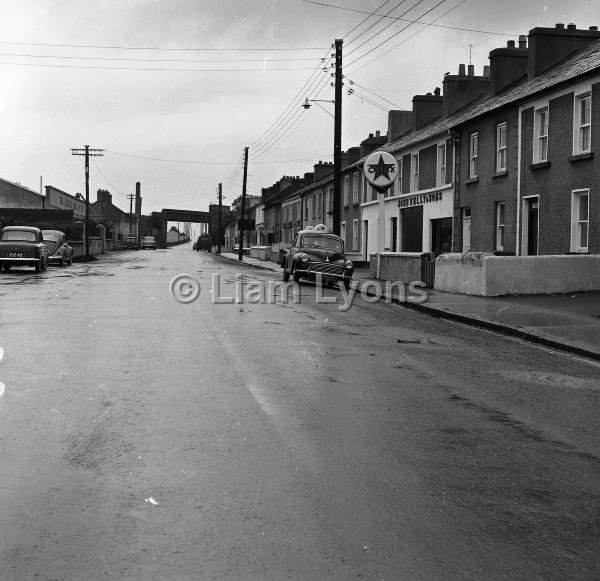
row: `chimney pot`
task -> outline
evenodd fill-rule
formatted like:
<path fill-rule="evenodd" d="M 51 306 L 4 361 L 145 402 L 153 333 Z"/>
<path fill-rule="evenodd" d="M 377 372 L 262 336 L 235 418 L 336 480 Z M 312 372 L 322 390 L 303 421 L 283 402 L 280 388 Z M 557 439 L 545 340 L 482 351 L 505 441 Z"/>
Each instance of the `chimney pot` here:
<path fill-rule="evenodd" d="M 380 137 L 380 130 L 376 130 L 375 135 L 376 137 Z"/>
<path fill-rule="evenodd" d="M 527 46 L 527 39 L 526 35 L 520 35 L 519 38 L 519 48 L 526 48 Z"/>
<path fill-rule="evenodd" d="M 564 29 L 564 23 L 557 23 L 556 25 L 556 29 Z"/>
<path fill-rule="evenodd" d="M 576 30 L 576 25 L 573 23 L 569 23 L 567 27 L 568 30 Z"/>
<path fill-rule="evenodd" d="M 489 78 L 490 76 L 490 66 L 488 65 L 484 65 L 483 70 L 483 77 L 485 78 Z"/>
<path fill-rule="evenodd" d="M 369 138 L 373 138 L 374 136 L 373 132 L 372 134 L 371 132 L 369 135 Z"/>
<path fill-rule="evenodd" d="M 508 40 L 507 43 L 507 47 L 510 48 L 514 48 L 515 46 L 515 41 L 513 40 Z"/>
<path fill-rule="evenodd" d="M 470 64 L 469 66 L 468 64 L 468 76 L 474 76 L 474 65 Z"/>
<path fill-rule="evenodd" d="M 434 91 L 434 95 L 439 96 L 441 94 L 441 90 L 440 87 L 436 87 Z"/>
<path fill-rule="evenodd" d="M 459 66 L 458 75 L 461 76 L 465 76 L 465 64 L 460 64 Z"/>

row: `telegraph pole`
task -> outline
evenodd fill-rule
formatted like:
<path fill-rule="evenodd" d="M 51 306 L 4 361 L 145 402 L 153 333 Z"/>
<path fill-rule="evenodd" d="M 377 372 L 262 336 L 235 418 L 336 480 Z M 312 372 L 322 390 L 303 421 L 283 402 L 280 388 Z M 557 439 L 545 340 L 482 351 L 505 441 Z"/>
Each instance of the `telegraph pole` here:
<path fill-rule="evenodd" d="M 94 148 L 90 148 L 89 145 L 85 145 L 84 148 L 71 148 L 72 155 L 85 156 L 85 180 L 86 200 L 85 223 L 85 253 L 86 257 L 89 256 L 89 157 L 99 156 L 103 156 L 103 149 Z"/>
<path fill-rule="evenodd" d="M 129 229 L 129 234 L 131 237 L 132 233 L 132 229 L 133 209 L 133 201 L 136 195 L 130 194 L 126 196 L 128 198 L 130 202 Z"/>
<path fill-rule="evenodd" d="M 218 212 L 218 232 L 217 249 L 217 253 L 221 255 L 221 240 L 222 232 L 221 234 L 222 226 L 222 185 L 223 184 L 219 183 L 218 188 L 219 214 Z"/>
<path fill-rule="evenodd" d="M 240 222 L 244 227 L 245 213 L 246 190 L 247 184 L 247 176 L 248 156 L 248 152 L 249 148 L 245 146 L 244 151 L 244 160 L 243 181 Z M 241 261 L 243 260 L 243 246 L 244 228 L 239 228 L 240 241 L 239 246 L 239 251 L 238 260 Z"/>
<path fill-rule="evenodd" d="M 333 180 L 333 233 L 339 235 L 341 232 L 341 143 L 342 125 L 342 88 L 343 84 L 342 67 L 342 39 L 335 39 L 335 91 L 334 104 L 335 108 L 334 115 L 334 157 Z"/>

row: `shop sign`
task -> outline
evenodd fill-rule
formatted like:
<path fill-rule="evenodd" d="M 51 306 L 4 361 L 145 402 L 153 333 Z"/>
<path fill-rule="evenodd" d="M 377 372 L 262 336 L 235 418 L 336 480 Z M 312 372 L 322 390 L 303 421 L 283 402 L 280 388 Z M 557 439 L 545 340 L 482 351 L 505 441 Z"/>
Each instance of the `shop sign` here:
<path fill-rule="evenodd" d="M 363 171 L 365 177 L 374 189 L 380 193 L 387 191 L 393 184 L 397 176 L 398 170 L 398 164 L 394 156 L 387 152 L 377 151 L 370 155 L 365 161 Z"/>
<path fill-rule="evenodd" d="M 443 192 L 439 191 L 430 193 L 417 195 L 404 198 L 401 198 L 398 203 L 398 207 L 402 208 L 414 206 L 418 206 L 422 205 L 426 203 L 430 203 L 434 202 L 441 201 L 443 196 Z"/>

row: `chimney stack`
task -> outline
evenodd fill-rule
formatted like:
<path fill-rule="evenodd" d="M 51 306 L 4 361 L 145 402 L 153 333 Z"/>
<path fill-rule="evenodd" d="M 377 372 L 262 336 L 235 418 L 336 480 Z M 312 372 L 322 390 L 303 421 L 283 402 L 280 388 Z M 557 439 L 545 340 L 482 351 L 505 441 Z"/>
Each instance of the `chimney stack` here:
<path fill-rule="evenodd" d="M 490 86 L 492 94 L 495 95 L 507 88 L 513 85 L 527 75 L 528 61 L 528 56 L 529 52 L 527 48 L 526 37 L 522 34 L 519 38 L 518 48 L 515 45 L 515 40 L 508 40 L 507 46 L 492 50 L 489 55 L 490 65 Z"/>
<path fill-rule="evenodd" d="M 454 75 L 448 74 L 444 76 L 443 83 L 443 93 L 442 112 L 444 116 L 450 115 L 487 92 L 489 85 L 489 80 L 485 75 L 477 77 L 474 73 L 474 67 L 471 75 L 465 75 L 465 65 L 460 63 L 459 68 L 458 75 Z"/>

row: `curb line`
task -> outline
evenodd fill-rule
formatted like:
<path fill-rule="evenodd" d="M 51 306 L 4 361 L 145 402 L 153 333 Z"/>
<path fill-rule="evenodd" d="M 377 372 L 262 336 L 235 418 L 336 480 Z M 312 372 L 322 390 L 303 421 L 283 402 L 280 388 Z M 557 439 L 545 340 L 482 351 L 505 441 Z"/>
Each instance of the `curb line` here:
<path fill-rule="evenodd" d="M 391 302 L 436 318 L 450 320 L 474 327 L 489 330 L 507 336 L 516 337 L 526 341 L 543 345 L 555 349 L 564 351 L 598 361 L 600 361 L 600 353 L 559 341 L 530 332 L 518 327 L 492 321 L 474 316 L 463 315 L 454 311 L 446 310 L 428 306 L 424 303 L 416 303 L 404 300 L 400 300 L 394 297 L 389 298 L 384 295 L 380 295 L 382 299 L 387 300 Z M 368 292 L 366 294 L 370 296 L 376 295 Z"/>

